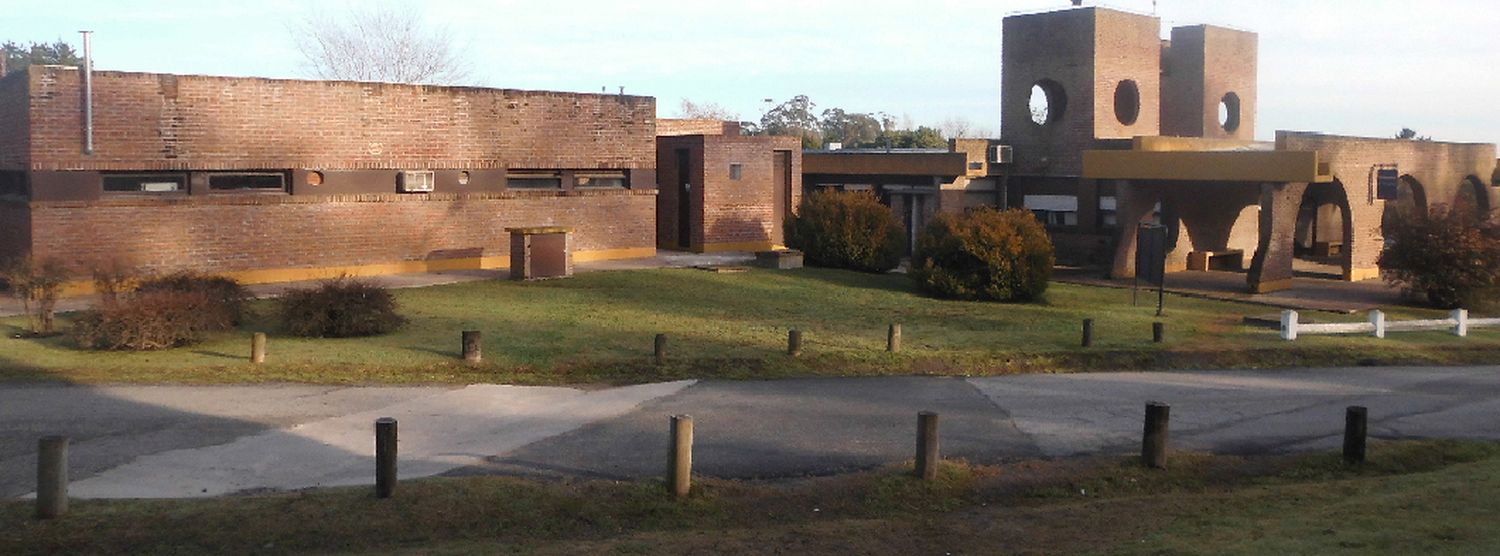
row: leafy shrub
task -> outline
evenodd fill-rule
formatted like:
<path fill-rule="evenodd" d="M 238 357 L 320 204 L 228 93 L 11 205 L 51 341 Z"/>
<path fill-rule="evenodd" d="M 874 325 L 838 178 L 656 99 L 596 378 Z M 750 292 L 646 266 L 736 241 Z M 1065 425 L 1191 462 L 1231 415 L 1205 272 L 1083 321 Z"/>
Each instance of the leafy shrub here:
<path fill-rule="evenodd" d="M 807 263 L 818 266 L 850 269 L 868 272 L 886 272 L 898 266 L 904 253 L 905 240 L 903 227 L 891 210 L 879 202 L 873 195 L 857 192 L 816 192 L 804 197 L 797 215 L 786 221 L 787 246 L 803 251 Z"/>
<path fill-rule="evenodd" d="M 397 313 L 394 297 L 387 291 L 369 282 L 353 279 L 341 278 L 324 281 L 314 287 L 288 290 L 280 300 L 280 313 L 286 330 L 292 335 L 308 337 L 350 337 L 379 335 L 394 331 L 406 321 Z"/>
<path fill-rule="evenodd" d="M 30 257 L 22 257 L 11 261 L 0 267 L 0 273 L 12 295 L 22 302 L 24 312 L 28 318 L 28 327 L 33 335 L 52 335 L 55 331 L 55 308 L 68 276 L 67 271 L 58 261 L 49 258 L 37 259 Z"/>
<path fill-rule="evenodd" d="M 88 348 L 114 350 L 159 350 L 196 343 L 211 333 L 231 330 L 241 322 L 245 301 L 250 297 L 248 291 L 236 281 L 224 277 L 184 272 L 139 280 L 117 266 L 96 268 L 94 272 L 96 290 L 100 296 L 100 303 L 92 310 L 82 313 L 75 322 L 73 332 L 78 345 Z"/>
<path fill-rule="evenodd" d="M 1386 231 L 1386 246 L 1379 260 L 1386 281 L 1402 286 L 1408 293 L 1425 297 L 1431 305 L 1442 308 L 1490 309 L 1500 304 L 1500 227 L 1481 221 L 1469 211 L 1437 205 L 1428 215 L 1417 215 L 1397 222 Z"/>
<path fill-rule="evenodd" d="M 1054 262 L 1054 247 L 1044 228 L 1029 211 L 1015 209 L 1003 211 L 980 209 L 958 214 L 941 214 L 930 223 L 919 237 L 912 265 L 911 276 L 922 289 L 937 297 L 973 300 L 1025 301 L 1039 299 L 1046 290 Z"/>

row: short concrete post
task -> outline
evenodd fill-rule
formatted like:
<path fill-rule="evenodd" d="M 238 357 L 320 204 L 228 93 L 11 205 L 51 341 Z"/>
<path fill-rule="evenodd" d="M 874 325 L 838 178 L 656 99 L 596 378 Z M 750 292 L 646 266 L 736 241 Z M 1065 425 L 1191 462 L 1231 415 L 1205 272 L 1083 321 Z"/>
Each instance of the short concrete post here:
<path fill-rule="evenodd" d="M 257 332 L 252 335 L 251 358 L 251 362 L 255 364 L 264 364 L 266 357 L 267 341 L 267 337 L 265 333 Z"/>
<path fill-rule="evenodd" d="M 800 356 L 802 349 L 802 334 L 800 330 L 793 329 L 788 331 L 788 355 L 792 357 Z"/>
<path fill-rule="evenodd" d="M 670 417 L 670 426 L 671 442 L 669 450 L 667 482 L 669 489 L 674 496 L 680 498 L 687 497 L 691 489 L 692 455 L 694 437 L 692 416 L 687 415 L 676 415 Z"/>
<path fill-rule="evenodd" d="M 915 474 L 923 480 L 934 480 L 937 474 L 937 470 L 940 460 L 938 426 L 939 416 L 936 412 L 924 411 L 918 414 L 918 421 Z"/>
<path fill-rule="evenodd" d="M 397 420 L 388 416 L 375 420 L 376 492 L 377 498 L 389 498 L 393 495 L 397 482 L 397 447 L 398 443 L 397 426 Z"/>
<path fill-rule="evenodd" d="M 1146 406 L 1145 421 L 1142 448 L 1142 456 L 1143 466 L 1161 469 L 1166 467 L 1169 428 L 1169 405 L 1161 402 L 1148 402 Z"/>
<path fill-rule="evenodd" d="M 1366 459 L 1367 435 L 1367 408 L 1362 406 L 1349 406 L 1346 410 L 1346 419 L 1343 443 L 1343 459 L 1346 464 L 1354 465 L 1363 463 Z"/>
<path fill-rule="evenodd" d="M 1463 337 L 1467 337 L 1468 325 L 1468 311 L 1465 309 L 1454 309 L 1451 313 L 1451 318 L 1456 322 L 1453 331 L 1456 336 Z"/>
<path fill-rule="evenodd" d="M 1165 323 L 1161 322 L 1153 322 L 1152 327 L 1152 339 L 1153 343 L 1163 343 L 1165 338 Z"/>
<path fill-rule="evenodd" d="M 899 352 L 901 348 L 901 324 L 893 323 L 888 326 L 887 351 L 893 353 Z"/>
<path fill-rule="evenodd" d="M 1281 315 L 1280 336 L 1282 340 L 1292 341 L 1297 339 L 1298 333 L 1298 313 L 1294 310 L 1283 310 Z"/>
<path fill-rule="evenodd" d="M 68 467 L 69 438 L 64 436 L 47 436 L 39 439 L 37 478 L 36 517 L 40 519 L 54 519 L 67 513 L 69 472 Z"/>
<path fill-rule="evenodd" d="M 1371 310 L 1369 313 L 1369 320 L 1373 327 L 1373 336 L 1377 338 L 1385 338 L 1386 330 L 1386 325 L 1385 314 L 1379 310 Z"/>
<path fill-rule="evenodd" d="M 659 366 L 665 363 L 666 356 L 667 336 L 664 334 L 656 334 L 654 338 L 653 357 L 654 364 Z"/>
<path fill-rule="evenodd" d="M 479 331 L 467 330 L 461 333 L 462 356 L 464 361 L 468 363 L 478 363 L 482 361 L 482 333 Z"/>
<path fill-rule="evenodd" d="M 1093 319 L 1084 319 L 1082 325 L 1082 334 L 1081 345 L 1086 348 L 1092 346 L 1093 342 Z"/>

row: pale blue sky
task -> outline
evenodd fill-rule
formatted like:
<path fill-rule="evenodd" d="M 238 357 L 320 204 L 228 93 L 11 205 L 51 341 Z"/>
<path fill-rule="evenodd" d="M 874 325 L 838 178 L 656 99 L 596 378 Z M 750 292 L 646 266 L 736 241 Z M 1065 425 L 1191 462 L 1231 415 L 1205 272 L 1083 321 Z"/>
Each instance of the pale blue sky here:
<path fill-rule="evenodd" d="M 1000 20 L 1009 13 L 1069 6 L 1067 0 L 995 0 L 859 1 L 755 0 L 751 1 L 435 0 L 412 4 L 449 30 L 472 54 L 475 84 L 500 87 L 592 92 L 601 87 L 657 97 L 660 116 L 673 116 L 681 98 L 720 103 L 739 112 L 744 119 L 758 119 L 765 99 L 808 94 L 818 106 L 909 115 L 917 124 L 935 124 L 950 116 L 970 120 L 976 128 L 999 132 Z M 1491 0 L 1159 0 L 1156 8 L 1166 27 L 1211 22 L 1260 33 L 1260 135 L 1267 139 L 1279 128 L 1386 137 L 1405 125 L 1442 140 L 1500 142 L 1500 7 Z M 247 76 L 304 77 L 288 24 L 310 12 L 338 13 L 348 1 L 76 0 L 60 4 L 12 1 L 0 13 L 0 39 L 77 41 L 78 29 L 95 30 L 95 61 L 100 69 Z M 1105 5 L 1151 13 L 1152 0 L 1114 0 Z"/>

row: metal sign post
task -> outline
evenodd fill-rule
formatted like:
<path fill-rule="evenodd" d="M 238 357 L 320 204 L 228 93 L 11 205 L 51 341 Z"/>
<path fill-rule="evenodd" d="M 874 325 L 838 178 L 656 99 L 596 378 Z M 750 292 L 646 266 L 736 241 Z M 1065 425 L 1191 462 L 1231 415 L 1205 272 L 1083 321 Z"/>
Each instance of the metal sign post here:
<path fill-rule="evenodd" d="M 1164 286 L 1167 227 L 1155 224 L 1140 224 L 1137 233 L 1136 266 L 1135 290 L 1143 279 L 1148 284 L 1155 284 L 1158 288 L 1158 316 L 1162 315 L 1164 302 Z M 1136 295 L 1133 291 L 1133 305 Z"/>

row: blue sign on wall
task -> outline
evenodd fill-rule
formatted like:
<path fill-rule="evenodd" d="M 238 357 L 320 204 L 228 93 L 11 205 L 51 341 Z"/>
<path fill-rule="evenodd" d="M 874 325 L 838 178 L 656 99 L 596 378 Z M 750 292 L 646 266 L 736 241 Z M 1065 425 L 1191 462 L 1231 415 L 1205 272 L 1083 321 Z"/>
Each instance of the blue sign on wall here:
<path fill-rule="evenodd" d="M 1377 199 L 1384 200 L 1396 200 L 1399 195 L 1399 172 L 1395 169 L 1379 169 L 1377 172 Z"/>

